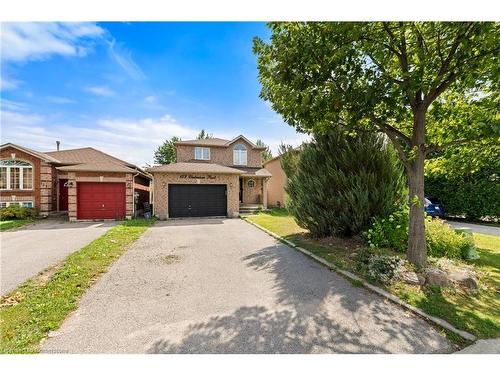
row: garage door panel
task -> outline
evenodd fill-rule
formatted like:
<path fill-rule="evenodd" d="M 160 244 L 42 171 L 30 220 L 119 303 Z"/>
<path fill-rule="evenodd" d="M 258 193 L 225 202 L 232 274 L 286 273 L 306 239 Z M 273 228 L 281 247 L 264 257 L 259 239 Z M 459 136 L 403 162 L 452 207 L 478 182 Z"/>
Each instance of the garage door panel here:
<path fill-rule="evenodd" d="M 192 217 L 215 216 L 227 216 L 227 208 L 226 185 L 191 185 L 171 184 L 168 188 L 169 217 Z"/>
<path fill-rule="evenodd" d="M 126 213 L 125 192 L 125 183 L 109 183 L 87 182 L 79 182 L 77 185 L 77 218 L 82 220 L 117 219 L 123 219 Z"/>

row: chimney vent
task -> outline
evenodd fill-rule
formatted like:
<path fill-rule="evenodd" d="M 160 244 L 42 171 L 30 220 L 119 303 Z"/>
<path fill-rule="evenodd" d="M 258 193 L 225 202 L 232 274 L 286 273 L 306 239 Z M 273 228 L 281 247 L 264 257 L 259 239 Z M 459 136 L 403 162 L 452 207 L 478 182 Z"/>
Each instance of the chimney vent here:
<path fill-rule="evenodd" d="M 57 152 L 58 151 L 60 150 L 60 141 L 56 141 Z"/>

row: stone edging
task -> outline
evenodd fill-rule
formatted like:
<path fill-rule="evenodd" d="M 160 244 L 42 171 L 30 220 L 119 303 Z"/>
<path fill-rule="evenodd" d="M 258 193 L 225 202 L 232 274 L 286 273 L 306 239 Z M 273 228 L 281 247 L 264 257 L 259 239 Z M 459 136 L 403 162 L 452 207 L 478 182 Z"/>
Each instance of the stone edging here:
<path fill-rule="evenodd" d="M 475 341 L 476 337 L 471 333 L 458 329 L 443 319 L 435 317 L 426 313 L 422 310 L 405 302 L 398 297 L 376 286 L 369 283 L 365 280 L 350 272 L 340 269 L 333 264 L 288 240 L 251 221 L 246 218 L 241 218 L 245 221 L 265 232 L 275 238 L 322 264 L 334 271 L 349 279 L 359 282 L 365 287 L 375 293 L 399 305 L 421 317 L 435 324 L 452 332 L 469 341 Z"/>

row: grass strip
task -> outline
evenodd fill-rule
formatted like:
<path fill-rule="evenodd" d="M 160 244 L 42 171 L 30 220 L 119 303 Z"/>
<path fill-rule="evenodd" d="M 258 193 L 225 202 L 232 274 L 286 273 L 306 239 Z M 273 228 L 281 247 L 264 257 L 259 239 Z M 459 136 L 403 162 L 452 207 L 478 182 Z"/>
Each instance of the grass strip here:
<path fill-rule="evenodd" d="M 0 221 L 0 231 L 5 231 L 21 227 L 29 223 L 33 222 L 33 220 L 31 219 L 18 219 L 14 220 L 8 220 Z"/>
<path fill-rule="evenodd" d="M 13 291 L 0 298 L 0 353 L 35 353 L 39 351 L 39 344 L 47 335 L 49 331 L 56 330 L 70 313 L 75 310 L 82 295 L 98 278 L 102 274 L 106 272 L 111 264 L 127 250 L 129 246 L 139 238 L 155 220 L 130 220 L 121 223 L 112 228 L 105 234 L 40 274 L 30 279 Z"/>
<path fill-rule="evenodd" d="M 500 336 L 500 300 L 499 296 L 500 284 L 500 237 L 480 234 L 473 234 L 480 258 L 467 263 L 474 265 L 479 274 L 480 290 L 475 294 L 449 288 L 414 286 L 399 282 L 386 286 L 377 284 L 411 305 L 419 308 L 428 314 L 445 320 L 457 328 L 471 333 L 480 338 L 495 338 Z M 319 240 L 311 238 L 304 229 L 297 225 L 293 217 L 282 209 L 246 217 L 249 220 L 279 235 L 344 270 L 359 274 L 352 253 L 360 250 L 364 244 L 348 239 L 328 238 Z M 458 344 L 464 344 L 455 340 L 449 337 Z"/>

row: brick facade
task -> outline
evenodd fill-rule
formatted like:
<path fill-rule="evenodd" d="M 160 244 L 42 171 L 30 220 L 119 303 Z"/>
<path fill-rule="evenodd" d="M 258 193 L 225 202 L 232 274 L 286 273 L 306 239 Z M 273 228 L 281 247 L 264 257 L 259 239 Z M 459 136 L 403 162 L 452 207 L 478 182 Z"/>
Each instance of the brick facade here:
<path fill-rule="evenodd" d="M 263 182 L 262 178 L 246 177 L 242 177 L 243 187 L 243 193 L 242 200 L 244 204 L 259 204 L 263 202 Z M 251 180 L 255 181 L 254 187 L 248 187 L 248 181 Z"/>
<path fill-rule="evenodd" d="M 188 177 L 183 173 L 172 173 L 158 172 L 154 174 L 153 194 L 154 198 L 154 215 L 160 219 L 168 219 L 168 185 L 171 184 L 223 184 L 227 185 L 227 217 L 236 217 L 239 213 L 239 176 L 230 174 L 216 174 L 214 179 L 192 179 Z M 209 175 L 197 173 L 196 176 L 206 177 Z"/>
<path fill-rule="evenodd" d="M 241 144 L 245 146 L 247 150 L 247 167 L 261 167 L 262 165 L 261 150 L 252 149 L 252 146 L 242 139 L 227 147 L 215 146 L 202 146 L 184 145 L 180 144 L 176 146 L 177 154 L 177 162 L 189 162 L 195 160 L 195 147 L 206 147 L 210 148 L 210 159 L 206 162 L 227 166 L 233 166 L 237 168 L 233 163 L 233 150 L 234 146 Z"/>
<path fill-rule="evenodd" d="M 38 209 L 41 215 L 47 215 L 50 210 L 48 210 L 48 204 L 44 203 L 42 211 L 40 188 L 39 190 L 41 178 L 41 171 L 42 161 L 38 158 L 15 148 L 11 147 L 7 147 L 1 150 L 0 157 L 1 160 L 9 160 L 13 159 L 12 156 L 17 160 L 28 162 L 33 166 L 33 189 L 27 190 L 6 190 L 0 191 L 0 201 L 5 202 L 11 202 L 32 201 L 35 208 Z"/>

